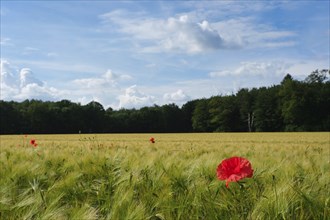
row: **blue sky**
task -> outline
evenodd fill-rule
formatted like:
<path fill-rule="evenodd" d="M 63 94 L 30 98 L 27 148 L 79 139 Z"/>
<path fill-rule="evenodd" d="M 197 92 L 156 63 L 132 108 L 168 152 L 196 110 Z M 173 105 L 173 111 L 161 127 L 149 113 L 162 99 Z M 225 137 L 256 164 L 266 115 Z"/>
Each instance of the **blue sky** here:
<path fill-rule="evenodd" d="M 21 101 L 25 99 L 38 99 L 54 101 L 64 99 L 85 104 L 91 101 L 98 101 L 106 108 L 136 108 L 158 104 L 175 103 L 180 106 L 190 100 L 218 95 L 225 95 L 235 93 L 241 88 L 250 88 L 278 84 L 288 72 L 298 80 L 304 79 L 310 72 L 316 69 L 329 68 L 329 40 L 330 36 L 329 21 L 329 1 L 8 1 L 1 1 L 1 99 Z"/>

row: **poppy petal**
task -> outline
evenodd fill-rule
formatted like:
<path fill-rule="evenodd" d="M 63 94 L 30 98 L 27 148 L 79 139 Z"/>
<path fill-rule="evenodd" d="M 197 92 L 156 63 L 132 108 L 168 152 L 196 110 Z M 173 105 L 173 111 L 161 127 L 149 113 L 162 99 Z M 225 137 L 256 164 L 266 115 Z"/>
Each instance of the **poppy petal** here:
<path fill-rule="evenodd" d="M 218 166 L 217 171 L 217 175 L 218 179 L 222 180 L 226 180 L 226 187 L 228 187 L 230 181 L 231 182 L 236 182 L 242 179 L 247 178 L 251 178 L 253 175 L 253 170 L 251 166 L 251 164 L 247 159 L 240 157 L 232 157 L 222 161 Z"/>

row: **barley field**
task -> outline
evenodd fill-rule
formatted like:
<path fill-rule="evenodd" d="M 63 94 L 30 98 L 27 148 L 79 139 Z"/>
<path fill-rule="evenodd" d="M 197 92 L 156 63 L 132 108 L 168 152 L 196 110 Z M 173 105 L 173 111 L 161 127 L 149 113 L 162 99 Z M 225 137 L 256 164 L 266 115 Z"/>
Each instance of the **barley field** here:
<path fill-rule="evenodd" d="M 321 133 L 205 133 L 183 134 L 102 134 L 58 135 L 1 135 L 0 168 L 0 219 L 123 219 L 149 219 L 153 220 L 182 219 L 211 219 L 330 219 L 330 132 Z M 225 182 L 217 179 L 216 170 L 221 161 L 232 156 L 244 157 L 250 161 L 254 170 L 253 177 L 244 179 L 238 182 L 231 182 L 227 189 Z M 155 143 L 149 141 L 149 137 L 154 137 Z"/>

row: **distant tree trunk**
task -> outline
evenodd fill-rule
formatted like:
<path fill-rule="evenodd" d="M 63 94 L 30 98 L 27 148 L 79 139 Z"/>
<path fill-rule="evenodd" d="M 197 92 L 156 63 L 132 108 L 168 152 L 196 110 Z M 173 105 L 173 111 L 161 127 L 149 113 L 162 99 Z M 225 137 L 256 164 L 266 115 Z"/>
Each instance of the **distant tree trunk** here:
<path fill-rule="evenodd" d="M 247 119 L 248 123 L 248 128 L 249 132 L 252 132 L 252 129 L 254 125 L 254 116 L 255 118 L 253 111 L 252 113 L 248 113 L 248 121 Z"/>

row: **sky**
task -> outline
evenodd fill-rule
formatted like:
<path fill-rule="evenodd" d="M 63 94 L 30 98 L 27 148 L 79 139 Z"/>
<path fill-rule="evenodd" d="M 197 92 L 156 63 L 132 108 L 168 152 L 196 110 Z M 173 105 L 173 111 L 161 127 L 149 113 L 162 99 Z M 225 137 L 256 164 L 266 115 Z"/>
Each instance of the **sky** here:
<path fill-rule="evenodd" d="M 235 94 L 239 89 L 274 85 L 279 84 L 288 72 L 297 80 L 302 80 L 313 71 L 317 69 L 329 69 L 330 52 L 329 1 L 325 0 L 301 1 L 123 1 L 55 1 L 29 1 L 1 0 L 1 87 L 0 100 L 22 101 L 26 99 L 35 99 L 47 101 L 58 101 L 64 99 L 84 104 L 94 101 L 101 103 L 105 108 L 137 108 L 174 103 L 181 107 L 186 101 L 214 96 Z"/>

